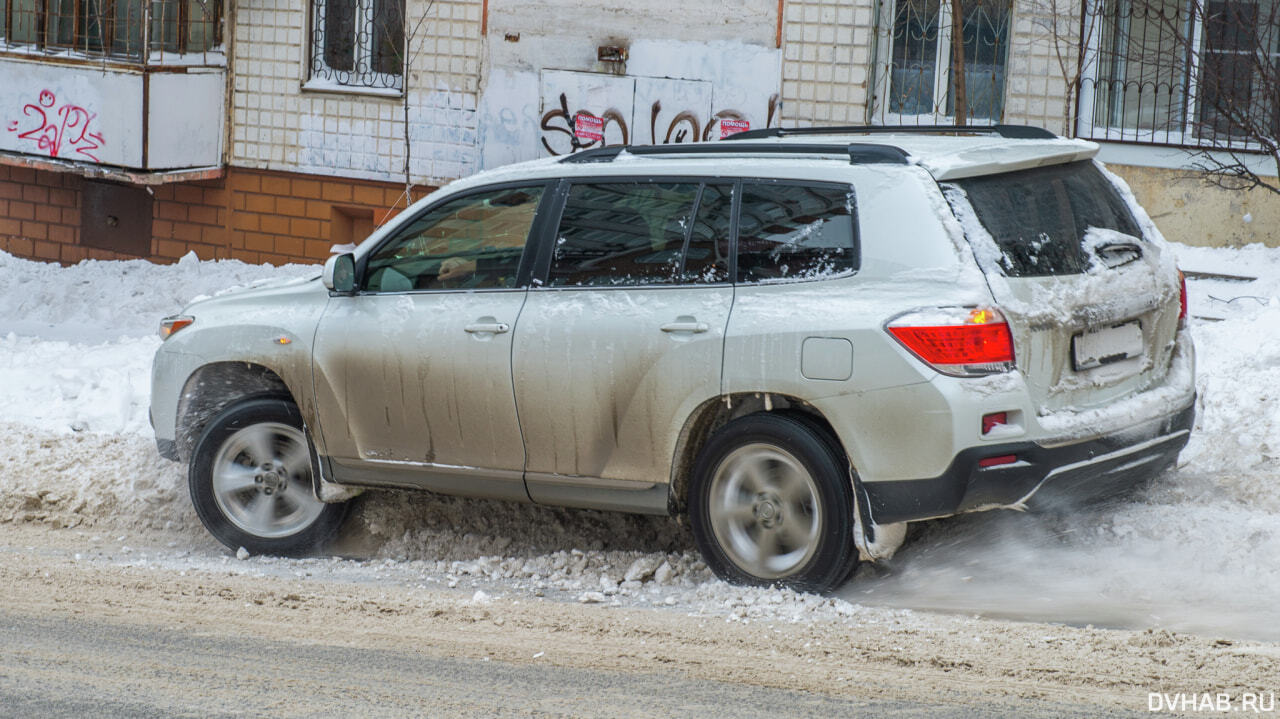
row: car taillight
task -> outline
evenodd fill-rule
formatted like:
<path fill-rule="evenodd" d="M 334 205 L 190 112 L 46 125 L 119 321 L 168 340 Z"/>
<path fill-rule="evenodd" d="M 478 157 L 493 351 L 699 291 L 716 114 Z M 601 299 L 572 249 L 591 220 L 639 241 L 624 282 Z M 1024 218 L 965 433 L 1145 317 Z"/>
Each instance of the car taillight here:
<path fill-rule="evenodd" d="M 1179 269 L 1178 274 L 1180 285 L 1180 303 L 1179 326 L 1185 325 L 1188 313 L 1188 303 L 1185 274 Z"/>
<path fill-rule="evenodd" d="M 981 433 L 984 435 L 988 434 L 998 426 L 1008 425 L 1008 412 L 997 412 L 983 415 L 981 419 Z"/>
<path fill-rule="evenodd" d="M 987 308 L 939 308 L 912 312 L 896 317 L 886 325 L 886 330 L 909 351 L 938 372 L 953 376 L 981 376 L 1010 371 L 1014 365 L 1014 351 L 1011 331 L 1005 319 L 998 310 Z"/>
<path fill-rule="evenodd" d="M 166 340 L 180 330 L 188 326 L 194 322 L 194 318 L 189 316 L 176 315 L 174 316 L 166 317 L 161 320 L 159 332 L 161 340 Z"/>

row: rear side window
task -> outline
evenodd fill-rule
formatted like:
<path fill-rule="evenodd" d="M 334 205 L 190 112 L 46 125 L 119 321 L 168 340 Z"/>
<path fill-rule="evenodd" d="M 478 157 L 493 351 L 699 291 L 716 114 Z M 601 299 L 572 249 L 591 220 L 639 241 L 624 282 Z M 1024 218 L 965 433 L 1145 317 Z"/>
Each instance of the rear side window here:
<path fill-rule="evenodd" d="M 1009 173 L 963 179 L 944 186 L 963 190 L 978 219 L 994 240 L 1000 255 L 998 261 L 1005 275 L 1012 277 L 1030 277 L 1082 273 L 1090 266 L 1090 259 L 1084 247 L 1085 234 L 1091 228 L 1108 229 L 1141 239 L 1141 232 L 1127 206 L 1114 187 L 1089 160 Z M 954 207 L 958 199 L 953 192 L 946 192 Z"/>
<path fill-rule="evenodd" d="M 621 182 L 594 184 L 575 184 L 570 188 L 557 232 L 548 281 L 548 286 L 615 286 L 681 283 L 685 246 L 693 221 L 700 183 Z"/>
<path fill-rule="evenodd" d="M 793 184 L 744 182 L 738 233 L 738 282 L 749 282 L 779 279 L 812 279 L 855 271 L 858 267 L 859 256 L 852 189 L 845 185 L 823 184 Z"/>

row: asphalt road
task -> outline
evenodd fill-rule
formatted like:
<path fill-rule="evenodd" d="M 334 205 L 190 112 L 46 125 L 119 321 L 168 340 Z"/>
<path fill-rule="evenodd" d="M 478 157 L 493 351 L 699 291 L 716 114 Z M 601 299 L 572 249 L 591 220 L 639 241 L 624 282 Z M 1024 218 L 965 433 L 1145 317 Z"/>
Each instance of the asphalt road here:
<path fill-rule="evenodd" d="M 1059 716 L 1073 714 L 1070 707 L 1031 704 L 1000 711 L 901 701 L 859 701 L 800 692 L 687 678 L 667 673 L 625 673 L 433 656 L 429 651 L 372 650 L 310 642 L 288 643 L 134 625 L 119 625 L 73 617 L 50 618 L 0 611 L 0 715 L 7 717 L 93 717 L 100 719 L 155 717 L 337 716 L 544 717 L 594 716 L 607 717 L 924 717 Z"/>

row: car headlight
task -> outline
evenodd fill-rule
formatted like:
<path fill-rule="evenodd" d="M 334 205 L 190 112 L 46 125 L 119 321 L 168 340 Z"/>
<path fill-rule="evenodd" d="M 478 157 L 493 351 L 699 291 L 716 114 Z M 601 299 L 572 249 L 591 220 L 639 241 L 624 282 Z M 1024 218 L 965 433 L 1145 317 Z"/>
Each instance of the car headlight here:
<path fill-rule="evenodd" d="M 195 321 L 194 317 L 183 315 L 173 315 L 162 319 L 160 323 L 159 333 L 161 340 L 166 340 L 182 329 L 190 325 Z"/>

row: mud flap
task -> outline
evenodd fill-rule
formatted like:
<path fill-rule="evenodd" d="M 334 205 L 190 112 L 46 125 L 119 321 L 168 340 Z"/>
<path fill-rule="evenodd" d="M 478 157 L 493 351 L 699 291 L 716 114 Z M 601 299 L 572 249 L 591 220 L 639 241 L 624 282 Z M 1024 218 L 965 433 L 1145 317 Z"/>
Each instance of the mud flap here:
<path fill-rule="evenodd" d="M 353 487 L 336 483 L 327 479 L 327 462 L 318 453 L 308 426 L 304 425 L 303 430 L 309 446 L 312 469 L 313 494 L 320 501 L 326 503 L 337 503 L 346 501 L 355 497 L 364 492 L 363 488 Z"/>
<path fill-rule="evenodd" d="M 905 540 L 907 523 L 903 522 L 881 525 L 875 523 L 869 510 L 870 501 L 852 466 L 848 465 L 849 477 L 853 489 L 855 517 L 853 539 L 859 553 L 859 560 L 872 562 L 883 559 L 890 559 Z"/>

